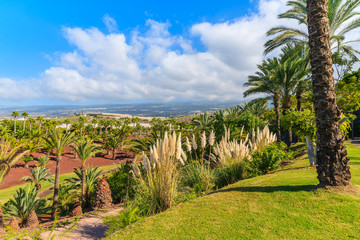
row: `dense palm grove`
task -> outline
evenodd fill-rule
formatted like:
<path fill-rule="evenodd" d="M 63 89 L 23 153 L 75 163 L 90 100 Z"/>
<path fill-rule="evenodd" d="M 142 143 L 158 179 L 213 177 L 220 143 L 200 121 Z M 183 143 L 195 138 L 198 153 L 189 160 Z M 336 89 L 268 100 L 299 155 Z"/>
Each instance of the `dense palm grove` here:
<path fill-rule="evenodd" d="M 271 39 L 265 45 L 265 54 L 280 49 L 280 56 L 265 59 L 244 85 L 247 89 L 243 94 L 249 101 L 230 108 L 202 114 L 197 116 L 167 119 L 154 118 L 150 121 L 138 118 L 125 118 L 119 119 L 79 116 L 57 121 L 40 116 L 33 118 L 24 113 L 13 112 L 13 118 L 1 120 L 0 183 L 8 175 L 12 167 L 20 161 L 26 169 L 30 162 L 36 162 L 36 167 L 30 169 L 31 176 L 21 179 L 30 183 L 18 190 L 12 199 L 2 205 L 2 209 L 7 218 L 17 217 L 21 226 L 28 226 L 38 216 L 51 213 L 53 219 L 60 215 L 75 215 L 96 208 L 96 204 L 124 203 L 125 209 L 120 215 L 108 218 L 109 233 L 126 226 L 145 216 L 156 214 L 183 202 L 240 180 L 269 172 L 279 168 L 281 163 L 294 157 L 288 147 L 297 142 L 306 142 L 310 165 L 317 165 L 320 185 L 348 185 L 350 178 L 343 138 L 351 135 L 351 123 L 360 107 L 359 71 L 353 71 L 353 66 L 358 60 L 358 52 L 347 39 L 347 35 L 359 27 L 360 19 L 356 10 L 360 4 L 357 0 L 345 0 L 316 1 L 296 0 L 288 2 L 289 10 L 278 17 L 295 20 L 300 24 L 298 29 L 285 26 L 276 27 L 267 32 Z M 89 158 L 111 152 L 113 161 L 121 150 L 135 153 L 134 161 L 123 163 L 108 174 L 86 164 Z M 60 174 L 63 153 L 69 146 L 80 165 L 74 170 L 75 176 L 61 181 Z M 39 197 L 44 181 L 53 184 L 53 191 L 49 196 Z M 50 160 L 56 162 L 55 176 L 46 167 Z M 44 153 L 39 157 L 33 157 L 35 152 Z M 100 192 L 106 196 L 106 201 L 101 199 Z M 142 123 L 148 123 L 151 127 L 144 127 Z M 335 83 L 332 76 L 335 67 Z M 319 28 L 327 30 L 320 34 Z M 342 172 L 340 178 L 337 169 Z"/>

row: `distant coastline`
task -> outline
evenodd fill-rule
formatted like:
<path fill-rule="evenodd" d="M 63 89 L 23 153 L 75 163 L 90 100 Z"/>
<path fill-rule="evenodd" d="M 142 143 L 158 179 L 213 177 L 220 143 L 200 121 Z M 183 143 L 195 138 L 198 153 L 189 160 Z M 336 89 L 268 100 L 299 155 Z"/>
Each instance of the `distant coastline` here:
<path fill-rule="evenodd" d="M 43 106 L 14 106 L 10 107 L 4 106 L 0 107 L 0 118 L 9 118 L 12 111 L 24 112 L 28 112 L 30 116 L 38 116 L 40 115 L 51 118 L 60 117 L 83 113 L 88 114 L 120 114 L 132 116 L 147 117 L 176 117 L 193 115 L 203 113 L 203 112 L 214 111 L 239 104 L 239 102 L 225 103 L 190 103 L 180 102 L 173 103 L 153 104 L 149 103 L 133 104 L 109 104 L 87 105 L 65 105 Z"/>

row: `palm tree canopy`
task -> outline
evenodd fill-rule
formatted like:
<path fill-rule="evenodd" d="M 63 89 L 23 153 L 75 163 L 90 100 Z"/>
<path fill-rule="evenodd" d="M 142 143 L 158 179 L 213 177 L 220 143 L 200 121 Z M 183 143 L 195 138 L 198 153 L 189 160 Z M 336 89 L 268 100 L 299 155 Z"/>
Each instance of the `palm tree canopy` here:
<path fill-rule="evenodd" d="M 87 160 L 91 157 L 95 156 L 95 154 L 102 151 L 99 145 L 95 144 L 93 144 L 91 140 L 84 140 L 76 142 L 76 144 L 71 146 L 72 150 L 76 153 L 83 164 L 85 164 Z"/>
<path fill-rule="evenodd" d="M 41 166 L 39 167 L 34 168 L 30 168 L 30 173 L 31 171 L 32 178 L 28 176 L 24 176 L 20 181 L 25 181 L 37 184 L 42 182 L 45 181 L 52 183 L 55 181 L 49 177 L 52 177 L 53 175 L 48 168 Z"/>
<path fill-rule="evenodd" d="M 24 144 L 19 144 L 13 147 L 11 142 L 5 142 L 4 144 L 0 144 L 0 184 L 4 178 L 8 173 L 9 172 L 11 167 L 26 154 L 30 151 L 23 150 Z"/>
<path fill-rule="evenodd" d="M 20 115 L 18 111 L 14 111 L 14 113 L 13 111 L 11 115 L 16 118 L 16 117 Z"/>
<path fill-rule="evenodd" d="M 342 51 L 350 56 L 354 56 L 354 54 L 359 52 L 352 48 L 349 44 L 354 41 L 345 41 L 346 36 L 347 34 L 360 26 L 360 13 L 356 10 L 360 5 L 360 0 L 328 0 L 328 14 L 330 30 L 330 38 L 332 49 L 338 52 Z M 265 54 L 269 53 L 275 49 L 288 43 L 296 43 L 307 44 L 309 37 L 306 29 L 307 25 L 307 13 L 306 8 L 307 0 L 291 0 L 286 4 L 291 8 L 284 13 L 279 15 L 279 19 L 292 19 L 297 21 L 300 26 L 305 26 L 302 28 L 293 28 L 286 26 L 280 26 L 270 29 L 267 33 L 268 36 L 275 36 L 274 38 L 266 42 L 265 47 Z M 355 41 L 355 42 L 360 41 L 360 39 Z"/>
<path fill-rule="evenodd" d="M 49 145 L 49 147 L 55 151 L 56 155 L 60 156 L 61 155 L 63 154 L 65 147 L 72 143 L 74 140 L 74 133 L 70 132 L 66 133 L 62 133 L 59 129 L 53 129 L 50 133 L 48 137 L 44 138 L 45 142 Z"/>

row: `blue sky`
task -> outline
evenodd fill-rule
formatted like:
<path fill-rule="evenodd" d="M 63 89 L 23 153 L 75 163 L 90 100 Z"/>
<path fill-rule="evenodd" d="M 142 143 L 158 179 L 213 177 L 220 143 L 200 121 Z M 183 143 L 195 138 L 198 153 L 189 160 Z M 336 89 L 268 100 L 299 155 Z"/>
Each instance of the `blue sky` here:
<path fill-rule="evenodd" d="M 22 1 L 0 1 L 0 53 L 0 105 L 65 104 L 148 101 L 201 100 L 224 101 L 234 100 L 234 96 L 241 95 L 243 82 L 248 74 L 255 70 L 256 66 L 262 59 L 261 46 L 265 40 L 265 33 L 268 28 L 276 24 L 276 17 L 285 7 L 285 0 L 240 1 L 236 0 L 214 1 L 191 1 L 187 0 L 165 1 L 68 1 Z M 248 30 L 249 34 L 242 34 L 242 29 Z M 73 82 L 75 91 L 69 87 Z M 231 45 L 236 51 L 228 50 Z M 224 80 L 229 82 L 219 83 Z"/>

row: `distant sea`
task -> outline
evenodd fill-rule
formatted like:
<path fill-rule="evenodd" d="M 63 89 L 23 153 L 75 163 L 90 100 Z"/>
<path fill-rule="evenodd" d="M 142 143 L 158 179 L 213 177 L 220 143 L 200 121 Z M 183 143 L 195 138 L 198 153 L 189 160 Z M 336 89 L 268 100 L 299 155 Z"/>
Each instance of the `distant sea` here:
<path fill-rule="evenodd" d="M 13 111 L 26 112 L 28 112 L 30 116 L 38 116 L 40 115 L 53 118 L 58 117 L 67 116 L 84 112 L 85 113 L 108 113 L 127 114 L 135 116 L 152 117 L 170 117 L 185 116 L 223 109 L 239 104 L 239 102 L 227 103 L 186 103 L 183 102 L 179 103 L 171 103 L 153 104 L 149 103 L 133 104 L 110 104 L 88 105 L 65 105 L 43 106 L 18 106 L 6 107 L 4 106 L 0 107 L 0 115 L 2 118 L 9 117 Z"/>

